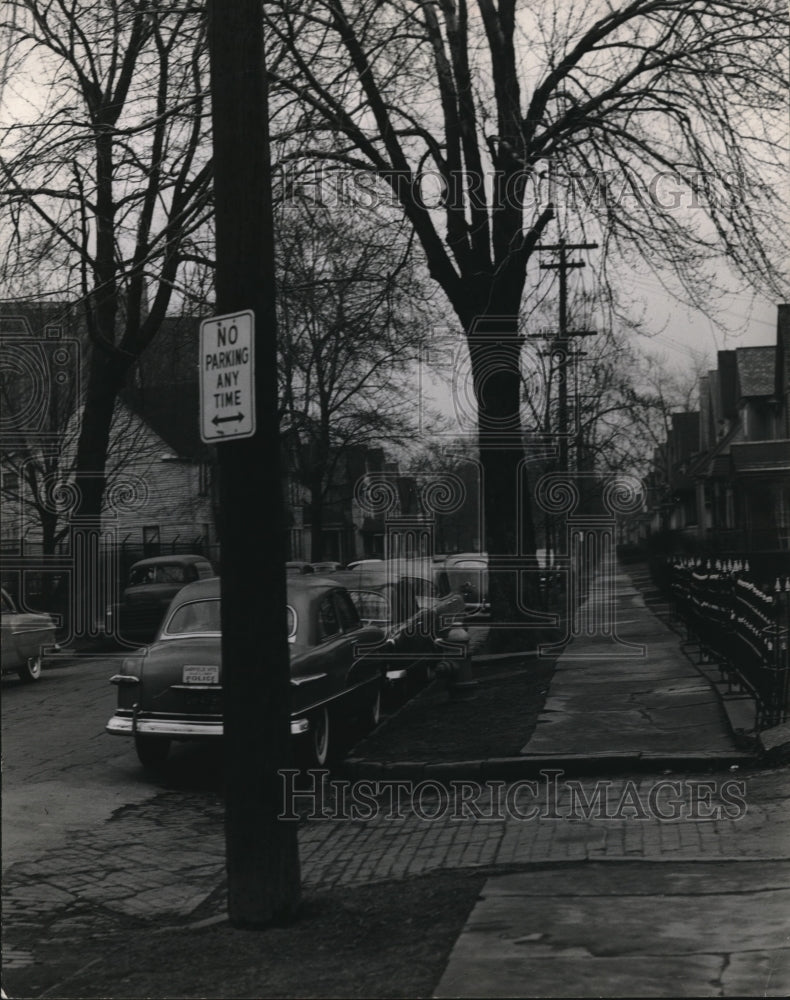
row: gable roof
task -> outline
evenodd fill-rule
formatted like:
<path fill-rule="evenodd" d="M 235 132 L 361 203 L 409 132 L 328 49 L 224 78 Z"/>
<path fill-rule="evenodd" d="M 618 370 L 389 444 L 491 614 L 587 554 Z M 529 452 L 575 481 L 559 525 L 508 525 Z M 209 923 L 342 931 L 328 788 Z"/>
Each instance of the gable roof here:
<path fill-rule="evenodd" d="M 155 339 L 141 355 L 121 394 L 122 399 L 181 459 L 206 460 L 210 454 L 209 447 L 201 440 L 199 422 L 199 384 L 198 380 L 199 318 L 187 317 L 165 317 Z"/>
<path fill-rule="evenodd" d="M 201 440 L 199 425 L 199 388 L 196 378 L 194 384 L 186 382 L 173 383 L 167 386 L 128 386 L 120 392 L 120 399 L 162 439 L 177 457 L 194 460 L 207 460 L 210 454 L 209 447 Z"/>

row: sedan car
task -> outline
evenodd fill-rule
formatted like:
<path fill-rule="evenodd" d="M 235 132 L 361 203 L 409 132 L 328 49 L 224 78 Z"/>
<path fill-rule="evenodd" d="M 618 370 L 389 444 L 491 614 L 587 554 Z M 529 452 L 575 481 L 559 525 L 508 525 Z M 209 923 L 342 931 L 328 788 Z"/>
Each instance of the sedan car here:
<path fill-rule="evenodd" d="M 0 662 L 3 673 L 16 672 L 24 683 L 36 682 L 41 676 L 44 653 L 49 649 L 56 648 L 55 637 L 56 625 L 50 614 L 19 611 L 7 591 L 3 589 L 0 593 L 0 619 L 1 623 Z"/>
<path fill-rule="evenodd" d="M 463 619 L 465 611 L 465 601 L 459 590 L 453 588 L 448 574 L 444 567 L 444 556 L 440 559 L 422 558 L 390 560 L 389 565 L 402 576 L 412 582 L 420 606 L 432 607 L 440 622 L 443 629 Z"/>
<path fill-rule="evenodd" d="M 204 556 L 187 554 L 151 557 L 135 562 L 131 567 L 121 603 L 108 607 L 106 614 L 105 632 L 109 635 L 114 635 L 116 639 L 147 642 L 155 636 L 173 596 L 184 586 L 198 580 L 212 577 L 215 573 L 211 564 Z"/>
<path fill-rule="evenodd" d="M 133 737 L 139 759 L 146 767 L 163 763 L 172 741 L 221 737 L 223 732 L 220 612 L 220 583 L 215 578 L 188 585 L 173 599 L 155 643 L 123 660 L 120 673 L 110 679 L 118 688 L 118 708 L 106 726 L 108 733 Z M 287 578 L 287 616 L 292 698 L 291 733 L 299 737 L 297 748 L 302 759 L 310 765 L 321 766 L 329 759 L 335 725 L 363 722 L 368 728 L 378 723 L 380 704 L 381 680 L 377 664 L 358 652 L 358 647 L 379 644 L 383 638 L 382 629 L 362 623 L 346 590 L 336 582 L 309 575 Z M 260 669 L 265 669 L 266 651 L 261 649 Z"/>
<path fill-rule="evenodd" d="M 315 571 L 313 565 L 309 562 L 298 560 L 294 560 L 286 562 L 286 572 L 287 576 L 313 573 Z"/>
<path fill-rule="evenodd" d="M 370 653 L 381 665 L 383 677 L 392 684 L 422 680 L 429 676 L 429 668 L 447 655 L 441 641 L 464 612 L 463 598 L 456 594 L 439 599 L 432 581 L 413 575 L 404 575 L 404 566 L 393 561 L 366 565 L 332 574 L 331 578 L 347 589 L 361 619 L 384 630 L 385 643 Z"/>
<path fill-rule="evenodd" d="M 461 593 L 464 599 L 467 618 L 484 618 L 491 612 L 488 596 L 488 557 L 486 553 L 461 553 L 447 556 L 440 572 L 446 576 L 447 583 L 450 588 Z"/>

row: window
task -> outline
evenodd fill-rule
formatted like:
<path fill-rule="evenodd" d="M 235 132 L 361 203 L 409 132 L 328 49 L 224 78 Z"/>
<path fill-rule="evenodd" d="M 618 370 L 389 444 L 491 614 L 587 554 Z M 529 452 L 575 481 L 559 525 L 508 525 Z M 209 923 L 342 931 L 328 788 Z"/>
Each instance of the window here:
<path fill-rule="evenodd" d="M 436 587 L 432 581 L 422 578 L 414 577 L 405 578 L 412 588 L 414 593 L 417 598 L 434 598 L 438 595 Z"/>
<path fill-rule="evenodd" d="M 344 632 L 351 631 L 359 627 L 360 623 L 359 616 L 353 603 L 350 597 L 345 593 L 338 591 L 335 595 L 340 624 Z"/>
<path fill-rule="evenodd" d="M 197 579 L 197 573 L 194 566 L 173 565 L 161 564 L 162 565 L 146 566 L 133 568 L 130 574 L 130 586 L 145 584 L 172 583 L 184 583 L 191 582 Z"/>
<path fill-rule="evenodd" d="M 295 611 L 291 606 L 287 606 L 286 611 L 286 622 L 288 641 L 292 643 L 296 642 L 297 622 L 297 616 Z"/>
<path fill-rule="evenodd" d="M 390 618 L 390 609 L 386 598 L 381 594 L 371 591 L 351 591 L 350 595 L 360 618 L 368 622 L 388 622 Z"/>
<path fill-rule="evenodd" d="M 180 606 L 172 615 L 165 630 L 168 635 L 198 633 L 218 633 L 220 629 L 220 603 L 218 599 L 195 601 Z"/>
<path fill-rule="evenodd" d="M 323 640 L 330 638 L 340 633 L 340 625 L 334 603 L 331 594 L 327 594 L 321 601 L 319 608 L 319 631 L 320 639 Z"/>

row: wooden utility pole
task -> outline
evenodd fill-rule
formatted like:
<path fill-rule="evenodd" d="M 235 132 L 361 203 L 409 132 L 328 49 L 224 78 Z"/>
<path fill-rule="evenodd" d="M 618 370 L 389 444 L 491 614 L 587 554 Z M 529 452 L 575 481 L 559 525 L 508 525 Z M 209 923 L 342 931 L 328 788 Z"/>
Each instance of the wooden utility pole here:
<path fill-rule="evenodd" d="M 535 249 L 559 252 L 559 260 L 554 263 L 539 265 L 543 269 L 559 270 L 559 328 L 558 335 L 552 338 L 550 352 L 552 356 L 559 356 L 558 417 L 559 471 L 566 474 L 569 470 L 568 451 L 568 364 L 571 357 L 570 338 L 593 335 L 596 331 L 567 331 L 567 270 L 584 267 L 584 261 L 568 261 L 568 253 L 575 250 L 596 249 L 599 245 L 595 243 L 568 244 L 564 239 L 560 239 L 559 243 L 551 245 L 539 244 Z"/>
<path fill-rule="evenodd" d="M 216 290 L 218 314 L 253 313 L 255 420 L 253 436 L 219 442 L 221 571 L 227 874 L 229 919 L 237 927 L 257 927 L 290 919 L 296 911 L 301 894 L 296 824 L 281 821 L 283 787 L 278 770 L 291 764 L 289 656 L 286 633 L 285 536 L 281 489 L 279 431 L 277 413 L 275 290 L 267 92 L 261 0 L 208 0 L 211 72 L 216 233 Z"/>

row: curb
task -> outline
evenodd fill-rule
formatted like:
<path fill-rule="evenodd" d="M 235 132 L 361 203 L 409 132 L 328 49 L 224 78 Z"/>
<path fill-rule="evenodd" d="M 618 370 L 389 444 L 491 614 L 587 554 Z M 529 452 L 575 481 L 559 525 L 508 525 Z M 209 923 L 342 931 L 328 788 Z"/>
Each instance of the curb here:
<path fill-rule="evenodd" d="M 724 754 L 717 752 L 692 754 L 684 753 L 672 754 L 643 752 L 601 755 L 569 754 L 558 756 L 534 756 L 502 757 L 444 762 L 418 761 L 380 761 L 348 756 L 337 768 L 343 777 L 353 780 L 372 780 L 389 782 L 409 780 L 416 783 L 427 781 L 441 783 L 468 780 L 477 781 L 535 779 L 548 770 L 556 770 L 565 775 L 590 776 L 639 772 L 667 771 L 722 769 L 758 764 L 758 758 L 752 753 L 734 751 Z"/>
<path fill-rule="evenodd" d="M 764 761 L 777 764 L 790 762 L 790 721 L 780 725 L 757 733 L 757 742 L 762 753 Z"/>

